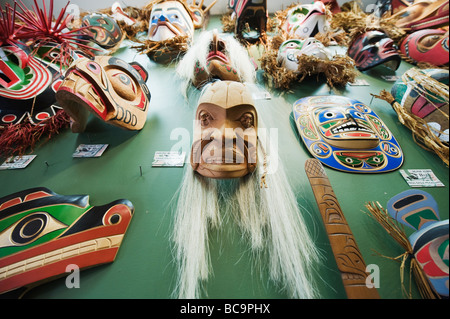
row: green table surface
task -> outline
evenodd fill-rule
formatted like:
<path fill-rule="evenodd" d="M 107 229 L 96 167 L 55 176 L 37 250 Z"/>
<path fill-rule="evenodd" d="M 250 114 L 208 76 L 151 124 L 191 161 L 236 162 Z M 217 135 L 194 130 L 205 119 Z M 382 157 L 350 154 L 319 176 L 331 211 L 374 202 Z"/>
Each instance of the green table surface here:
<path fill-rule="evenodd" d="M 175 65 L 164 66 L 155 63 L 146 56 L 135 52 L 127 42 L 114 54 L 128 62 L 138 61 L 147 69 L 149 76 L 147 83 L 152 95 L 146 126 L 139 132 L 127 131 L 104 123 L 92 115 L 84 133 L 76 134 L 67 129 L 49 141 L 38 146 L 32 154 L 38 155 L 26 169 L 0 171 L 0 197 L 33 187 L 43 186 L 63 195 L 88 194 L 91 206 L 102 205 L 121 198 L 129 199 L 135 205 L 135 212 L 115 262 L 82 271 L 80 277 L 80 288 L 67 289 L 64 277 L 39 286 L 28 292 L 23 298 L 171 298 L 176 279 L 176 267 L 173 256 L 170 235 L 174 219 L 174 204 L 172 200 L 180 184 L 185 168 L 190 169 L 189 163 L 183 168 L 156 168 L 151 165 L 156 151 L 169 151 L 180 139 L 176 132 L 192 132 L 193 111 L 196 107 L 195 95 L 187 99 L 181 95 L 180 80 L 174 72 Z M 342 283 L 315 200 L 304 170 L 304 163 L 311 156 L 303 144 L 293 121 L 292 106 L 297 99 L 308 96 L 335 94 L 354 98 L 370 106 L 387 125 L 403 149 L 404 155 L 403 169 L 431 169 L 446 187 L 424 189 L 438 201 L 441 219 L 447 219 L 449 210 L 449 170 L 436 155 L 421 148 L 414 142 L 411 132 L 400 123 L 395 112 L 387 102 L 371 97 L 384 89 L 389 91 L 394 83 L 383 80 L 382 75 L 401 75 L 413 65 L 403 62 L 395 73 L 382 66 L 362 73 L 357 78 L 368 80 L 369 86 L 347 86 L 343 89 L 331 91 L 324 81 L 313 78 L 294 85 L 288 93 L 274 89 L 265 82 L 262 76 L 262 70 L 258 70 L 258 86 L 267 90 L 271 95 L 271 100 L 257 100 L 258 104 L 270 113 L 271 123 L 267 126 L 278 128 L 279 153 L 305 219 L 324 258 L 315 268 L 315 278 L 321 297 L 327 299 L 346 298 Z M 378 201 L 384 206 L 391 197 L 410 188 L 398 171 L 379 174 L 358 174 L 341 172 L 325 167 L 326 172 L 366 263 L 378 265 L 380 272 L 380 285 L 378 289 L 381 298 L 390 299 L 403 298 L 400 279 L 400 263 L 379 255 L 398 257 L 403 251 L 380 226 L 366 214 L 365 202 Z M 213 273 L 205 286 L 204 298 L 288 298 L 286 294 L 270 281 L 265 264 L 253 259 L 247 240 L 243 240 L 236 224 L 230 218 L 220 230 L 211 232 L 210 250 Z M 80 143 L 102 143 L 110 145 L 101 158 L 73 158 L 72 154 Z M 221 29 L 219 17 L 213 16 L 207 29 Z M 250 51 L 257 62 L 261 50 L 256 48 Z M 421 298 L 413 281 L 412 288 L 413 298 Z M 406 281 L 408 286 L 410 271 L 406 270 Z"/>

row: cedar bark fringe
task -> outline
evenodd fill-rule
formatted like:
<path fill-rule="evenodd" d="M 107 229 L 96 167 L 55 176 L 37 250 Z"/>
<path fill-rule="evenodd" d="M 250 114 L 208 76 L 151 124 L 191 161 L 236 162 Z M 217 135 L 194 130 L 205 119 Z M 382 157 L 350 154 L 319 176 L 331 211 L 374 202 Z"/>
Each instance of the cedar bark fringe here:
<path fill-rule="evenodd" d="M 386 90 L 382 90 L 379 95 L 371 94 L 375 97 L 387 101 L 394 109 L 398 116 L 399 121 L 406 127 L 411 130 L 414 141 L 425 150 L 434 152 L 444 162 L 446 166 L 449 166 L 449 146 L 442 142 L 433 132 L 434 130 L 429 126 L 425 120 L 409 112 L 397 102 L 395 100 L 391 93 L 387 92 Z"/>
<path fill-rule="evenodd" d="M 299 66 L 297 72 L 289 70 L 277 63 L 278 49 L 284 39 L 282 36 L 274 36 L 272 40 L 266 48 L 260 59 L 261 66 L 267 79 L 272 80 L 274 88 L 289 89 L 292 84 L 302 82 L 306 77 L 313 76 L 318 80 L 320 76 L 325 76 L 327 84 L 332 88 L 339 86 L 344 86 L 348 83 L 353 83 L 359 73 L 355 68 L 353 59 L 347 56 L 336 55 L 330 60 L 324 60 L 316 57 L 305 55 L 301 55 L 297 56 Z"/>
<path fill-rule="evenodd" d="M 400 273 L 402 292 L 410 299 L 412 299 L 411 284 L 412 286 L 411 275 L 413 275 L 422 298 L 427 299 L 440 299 L 440 296 L 435 292 L 424 271 L 414 256 L 413 249 L 410 243 L 402 225 L 401 225 L 393 218 L 389 214 L 378 202 L 370 202 L 365 205 L 369 212 L 368 215 L 379 223 L 383 228 L 402 248 L 406 252 L 396 257 L 390 257 L 384 256 L 378 253 L 377 254 L 383 257 L 396 261 L 400 261 Z M 406 289 L 404 277 L 406 266 L 406 261 L 410 258 L 410 274 L 409 289 Z"/>
<path fill-rule="evenodd" d="M 36 145 L 41 139 L 46 138 L 48 140 L 59 133 L 61 129 L 69 127 L 70 123 L 70 117 L 62 110 L 58 110 L 55 115 L 42 121 L 38 125 L 33 124 L 28 121 L 18 124 L 10 124 L 0 129 L 0 156 L 4 157 L 15 156 L 21 156 L 26 154 L 27 150 L 32 153 Z"/>

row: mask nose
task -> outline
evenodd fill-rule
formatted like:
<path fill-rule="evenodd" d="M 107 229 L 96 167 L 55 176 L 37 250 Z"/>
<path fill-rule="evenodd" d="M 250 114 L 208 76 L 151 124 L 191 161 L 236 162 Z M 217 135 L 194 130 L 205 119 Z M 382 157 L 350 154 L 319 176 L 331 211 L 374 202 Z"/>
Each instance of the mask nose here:
<path fill-rule="evenodd" d="M 163 13 L 159 18 L 158 21 L 161 22 L 166 22 L 167 20 L 167 19 Z"/>
<path fill-rule="evenodd" d="M 230 127 L 224 127 L 226 128 L 222 129 L 222 134 L 223 142 L 225 143 L 227 141 L 235 141 L 236 139 L 236 135 L 234 129 Z"/>

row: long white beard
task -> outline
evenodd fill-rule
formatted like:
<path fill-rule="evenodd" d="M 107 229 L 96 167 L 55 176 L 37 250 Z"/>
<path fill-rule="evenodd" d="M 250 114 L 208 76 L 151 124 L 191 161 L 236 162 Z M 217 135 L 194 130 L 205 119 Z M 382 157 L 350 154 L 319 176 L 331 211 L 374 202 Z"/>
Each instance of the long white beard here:
<path fill-rule="evenodd" d="M 175 293 L 178 298 L 199 298 L 202 292 L 201 283 L 207 280 L 211 271 L 208 238 L 209 229 L 221 226 L 220 203 L 227 203 L 227 209 L 231 209 L 238 224 L 251 243 L 252 252 L 265 252 L 269 259 L 270 278 L 276 283 L 280 284 L 292 298 L 317 298 L 318 294 L 311 276 L 312 268 L 320 259 L 318 251 L 312 240 L 301 214 L 295 197 L 279 161 L 277 171 L 266 175 L 267 188 L 261 188 L 258 171 L 237 181 L 238 185 L 229 192 L 221 192 L 221 185 L 227 182 L 203 177 L 194 172 L 191 168 L 187 166 L 179 193 L 173 237 L 178 265 L 179 276 Z M 264 159 L 264 154 L 260 148 L 259 159 L 260 168 Z"/>

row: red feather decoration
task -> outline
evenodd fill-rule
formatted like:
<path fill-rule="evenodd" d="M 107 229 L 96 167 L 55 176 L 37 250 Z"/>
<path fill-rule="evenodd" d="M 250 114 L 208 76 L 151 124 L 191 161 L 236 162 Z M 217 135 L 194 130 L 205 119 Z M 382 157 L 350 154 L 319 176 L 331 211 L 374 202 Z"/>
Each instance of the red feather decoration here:
<path fill-rule="evenodd" d="M 8 3 L 3 9 L 0 5 L 0 47 L 6 45 L 14 45 L 19 42 L 16 38 L 16 31 L 17 33 L 15 20 L 16 8 L 16 3 L 12 8 Z"/>
<path fill-rule="evenodd" d="M 83 31 L 89 27 L 77 28 L 70 30 L 67 27 L 68 22 L 72 19 L 72 15 L 65 15 L 69 1 L 66 5 L 59 13 L 57 18 L 53 20 L 53 0 L 50 0 L 48 11 L 45 0 L 42 0 L 42 9 L 38 5 L 37 0 L 34 0 L 33 10 L 29 10 L 21 0 L 16 0 L 15 3 L 21 11 L 16 10 L 15 15 L 20 22 L 16 24 L 16 38 L 24 40 L 32 40 L 36 47 L 51 42 L 59 44 L 59 49 L 61 53 L 58 61 L 61 66 L 65 65 L 69 65 L 72 60 L 72 52 L 76 50 L 80 50 L 89 55 L 92 56 L 91 50 L 98 50 L 89 46 L 90 40 L 83 39 Z"/>

